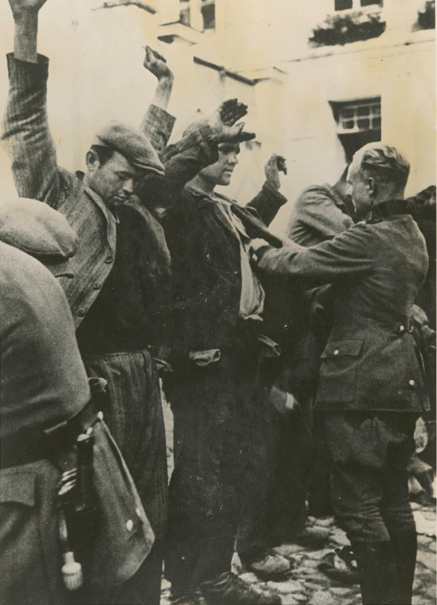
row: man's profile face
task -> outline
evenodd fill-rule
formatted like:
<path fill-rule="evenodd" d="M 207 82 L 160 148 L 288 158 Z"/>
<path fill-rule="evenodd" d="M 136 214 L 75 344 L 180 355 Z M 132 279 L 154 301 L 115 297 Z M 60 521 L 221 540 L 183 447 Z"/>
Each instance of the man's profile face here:
<path fill-rule="evenodd" d="M 219 147 L 219 160 L 215 163 L 205 168 L 201 172 L 202 176 L 215 185 L 220 185 L 225 186 L 229 185 L 231 180 L 234 169 L 238 162 L 239 145 L 235 144 L 221 144 Z"/>
<path fill-rule="evenodd" d="M 354 208 L 356 213 L 359 218 L 364 218 L 371 210 L 373 204 L 373 200 L 369 192 L 367 176 L 361 168 L 359 160 L 354 160 L 349 168 L 347 177 L 348 189 L 348 193 L 351 197 Z"/>
<path fill-rule="evenodd" d="M 133 192 L 134 186 L 134 181 L 139 172 L 123 155 L 118 152 L 114 151 L 109 160 L 102 165 L 97 160 L 92 171 L 88 165 L 89 186 L 94 191 L 104 200 L 106 204 L 115 203 L 122 203 L 126 201 Z"/>

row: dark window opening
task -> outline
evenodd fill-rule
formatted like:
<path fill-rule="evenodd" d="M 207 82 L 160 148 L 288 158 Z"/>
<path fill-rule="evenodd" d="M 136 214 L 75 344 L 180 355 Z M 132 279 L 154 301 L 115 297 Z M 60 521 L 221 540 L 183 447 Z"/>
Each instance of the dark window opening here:
<path fill-rule="evenodd" d="M 353 7 L 353 0 L 335 0 L 335 10 L 338 11 L 350 9 Z"/>
<path fill-rule="evenodd" d="M 373 5 L 383 6 L 383 0 L 361 0 L 361 6 L 363 7 Z"/>
<path fill-rule="evenodd" d="M 377 98 L 359 100 L 348 102 L 339 102 L 331 104 L 337 125 L 337 133 L 340 141 L 344 149 L 346 161 L 350 162 L 355 152 L 367 143 L 380 141 L 382 133 L 381 130 L 381 99 Z"/>
<path fill-rule="evenodd" d="M 203 18 L 203 24 L 204 30 L 215 30 L 215 3 L 207 0 L 203 0 L 203 4 L 201 10 Z"/>

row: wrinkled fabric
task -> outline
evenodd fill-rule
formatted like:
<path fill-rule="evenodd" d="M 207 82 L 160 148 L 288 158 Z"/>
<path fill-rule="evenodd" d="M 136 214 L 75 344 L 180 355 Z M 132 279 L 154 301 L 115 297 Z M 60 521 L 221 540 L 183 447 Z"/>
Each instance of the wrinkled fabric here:
<path fill-rule="evenodd" d="M 394 412 L 326 412 L 323 416 L 325 430 L 333 464 L 331 476 L 331 489 L 333 506 L 342 526 L 351 541 L 379 542 L 390 540 L 390 533 L 414 530 L 414 520 L 408 498 L 407 466 L 415 447 L 414 432 L 417 414 L 413 413 L 401 414 Z"/>
<path fill-rule="evenodd" d="M 77 346 L 72 317 L 64 292 L 56 280 L 41 263 L 17 249 L 0 242 L 0 289 L 1 392 L 0 419 L 0 437 L 16 436 L 27 431 L 39 431 L 50 428 L 75 415 L 91 398 L 86 374 Z"/>

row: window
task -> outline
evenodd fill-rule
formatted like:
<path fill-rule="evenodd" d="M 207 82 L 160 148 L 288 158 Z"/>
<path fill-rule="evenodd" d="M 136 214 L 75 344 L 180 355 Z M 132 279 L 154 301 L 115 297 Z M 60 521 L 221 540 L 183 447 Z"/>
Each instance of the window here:
<path fill-rule="evenodd" d="M 374 5 L 382 7 L 383 5 L 383 0 L 334 0 L 334 5 L 335 11 L 340 11 L 353 9 L 358 10 L 363 7 Z"/>
<path fill-rule="evenodd" d="M 365 144 L 381 140 L 381 100 L 379 96 L 374 98 L 358 100 L 349 102 L 341 102 L 331 103 L 334 115 L 337 125 L 337 134 L 345 152 L 347 162 L 350 162 L 354 153 Z"/>
<path fill-rule="evenodd" d="M 203 22 L 204 30 L 215 30 L 215 0 L 202 0 L 202 5 L 201 10 L 203 18 Z"/>
<path fill-rule="evenodd" d="M 338 11 L 350 9 L 352 9 L 353 5 L 353 0 L 335 0 L 335 10 Z"/>
<path fill-rule="evenodd" d="M 198 29 L 202 28 L 203 31 L 208 30 L 215 30 L 215 0 L 201 0 L 200 16 L 192 13 L 199 10 L 194 6 L 192 6 L 191 0 L 180 0 L 180 20 L 183 25 L 194 27 Z M 196 27 L 195 24 L 201 24 Z M 199 17 L 196 20 L 195 17 Z"/>

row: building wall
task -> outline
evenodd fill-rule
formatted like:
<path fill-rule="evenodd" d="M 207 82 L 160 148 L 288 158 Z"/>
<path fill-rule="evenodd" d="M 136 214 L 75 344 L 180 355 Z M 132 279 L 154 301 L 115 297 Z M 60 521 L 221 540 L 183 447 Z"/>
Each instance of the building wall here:
<path fill-rule="evenodd" d="M 226 98 L 236 97 L 248 104 L 247 129 L 257 132 L 257 143 L 243 147 L 233 181 L 225 192 L 246 204 L 256 192 L 263 181 L 263 165 L 272 152 L 285 154 L 290 172 L 284 180 L 283 190 L 290 202 L 275 222 L 275 230 L 285 231 L 291 205 L 303 188 L 311 184 L 327 181 L 334 183 L 344 166 L 344 157 L 329 102 L 376 96 L 382 98 L 382 137 L 403 149 L 412 165 L 408 194 L 435 182 L 435 99 L 434 30 L 416 31 L 414 25 L 422 0 L 384 0 L 383 16 L 387 23 L 386 32 L 377 39 L 340 46 L 313 48 L 308 42 L 313 27 L 322 22 L 335 0 L 216 0 L 216 32 L 204 34 L 169 23 L 178 14 L 178 0 L 154 1 L 154 5 L 166 9 L 152 15 L 133 6 L 99 10 L 100 0 L 65 0 L 59 4 L 49 0 L 40 15 L 40 50 L 50 57 L 49 114 L 60 163 L 71 170 L 84 167 L 85 154 L 97 126 L 113 118 L 138 125 L 153 94 L 155 80 L 142 67 L 144 44 L 150 44 L 165 55 L 176 76 L 170 111 L 178 117 L 173 140 L 180 134 L 198 110 L 208 112 Z M 7 3 L 0 3 L 0 53 L 12 50 L 12 20 Z M 0 151 L 0 193 L 6 195 L 13 191 L 8 160 Z M 3 61 L 0 65 L 0 105 L 4 106 L 7 89 L 6 65 Z M 158 38 L 173 31 L 177 32 L 171 44 L 162 43 Z M 196 61 L 194 57 L 215 64 L 214 69 Z"/>

